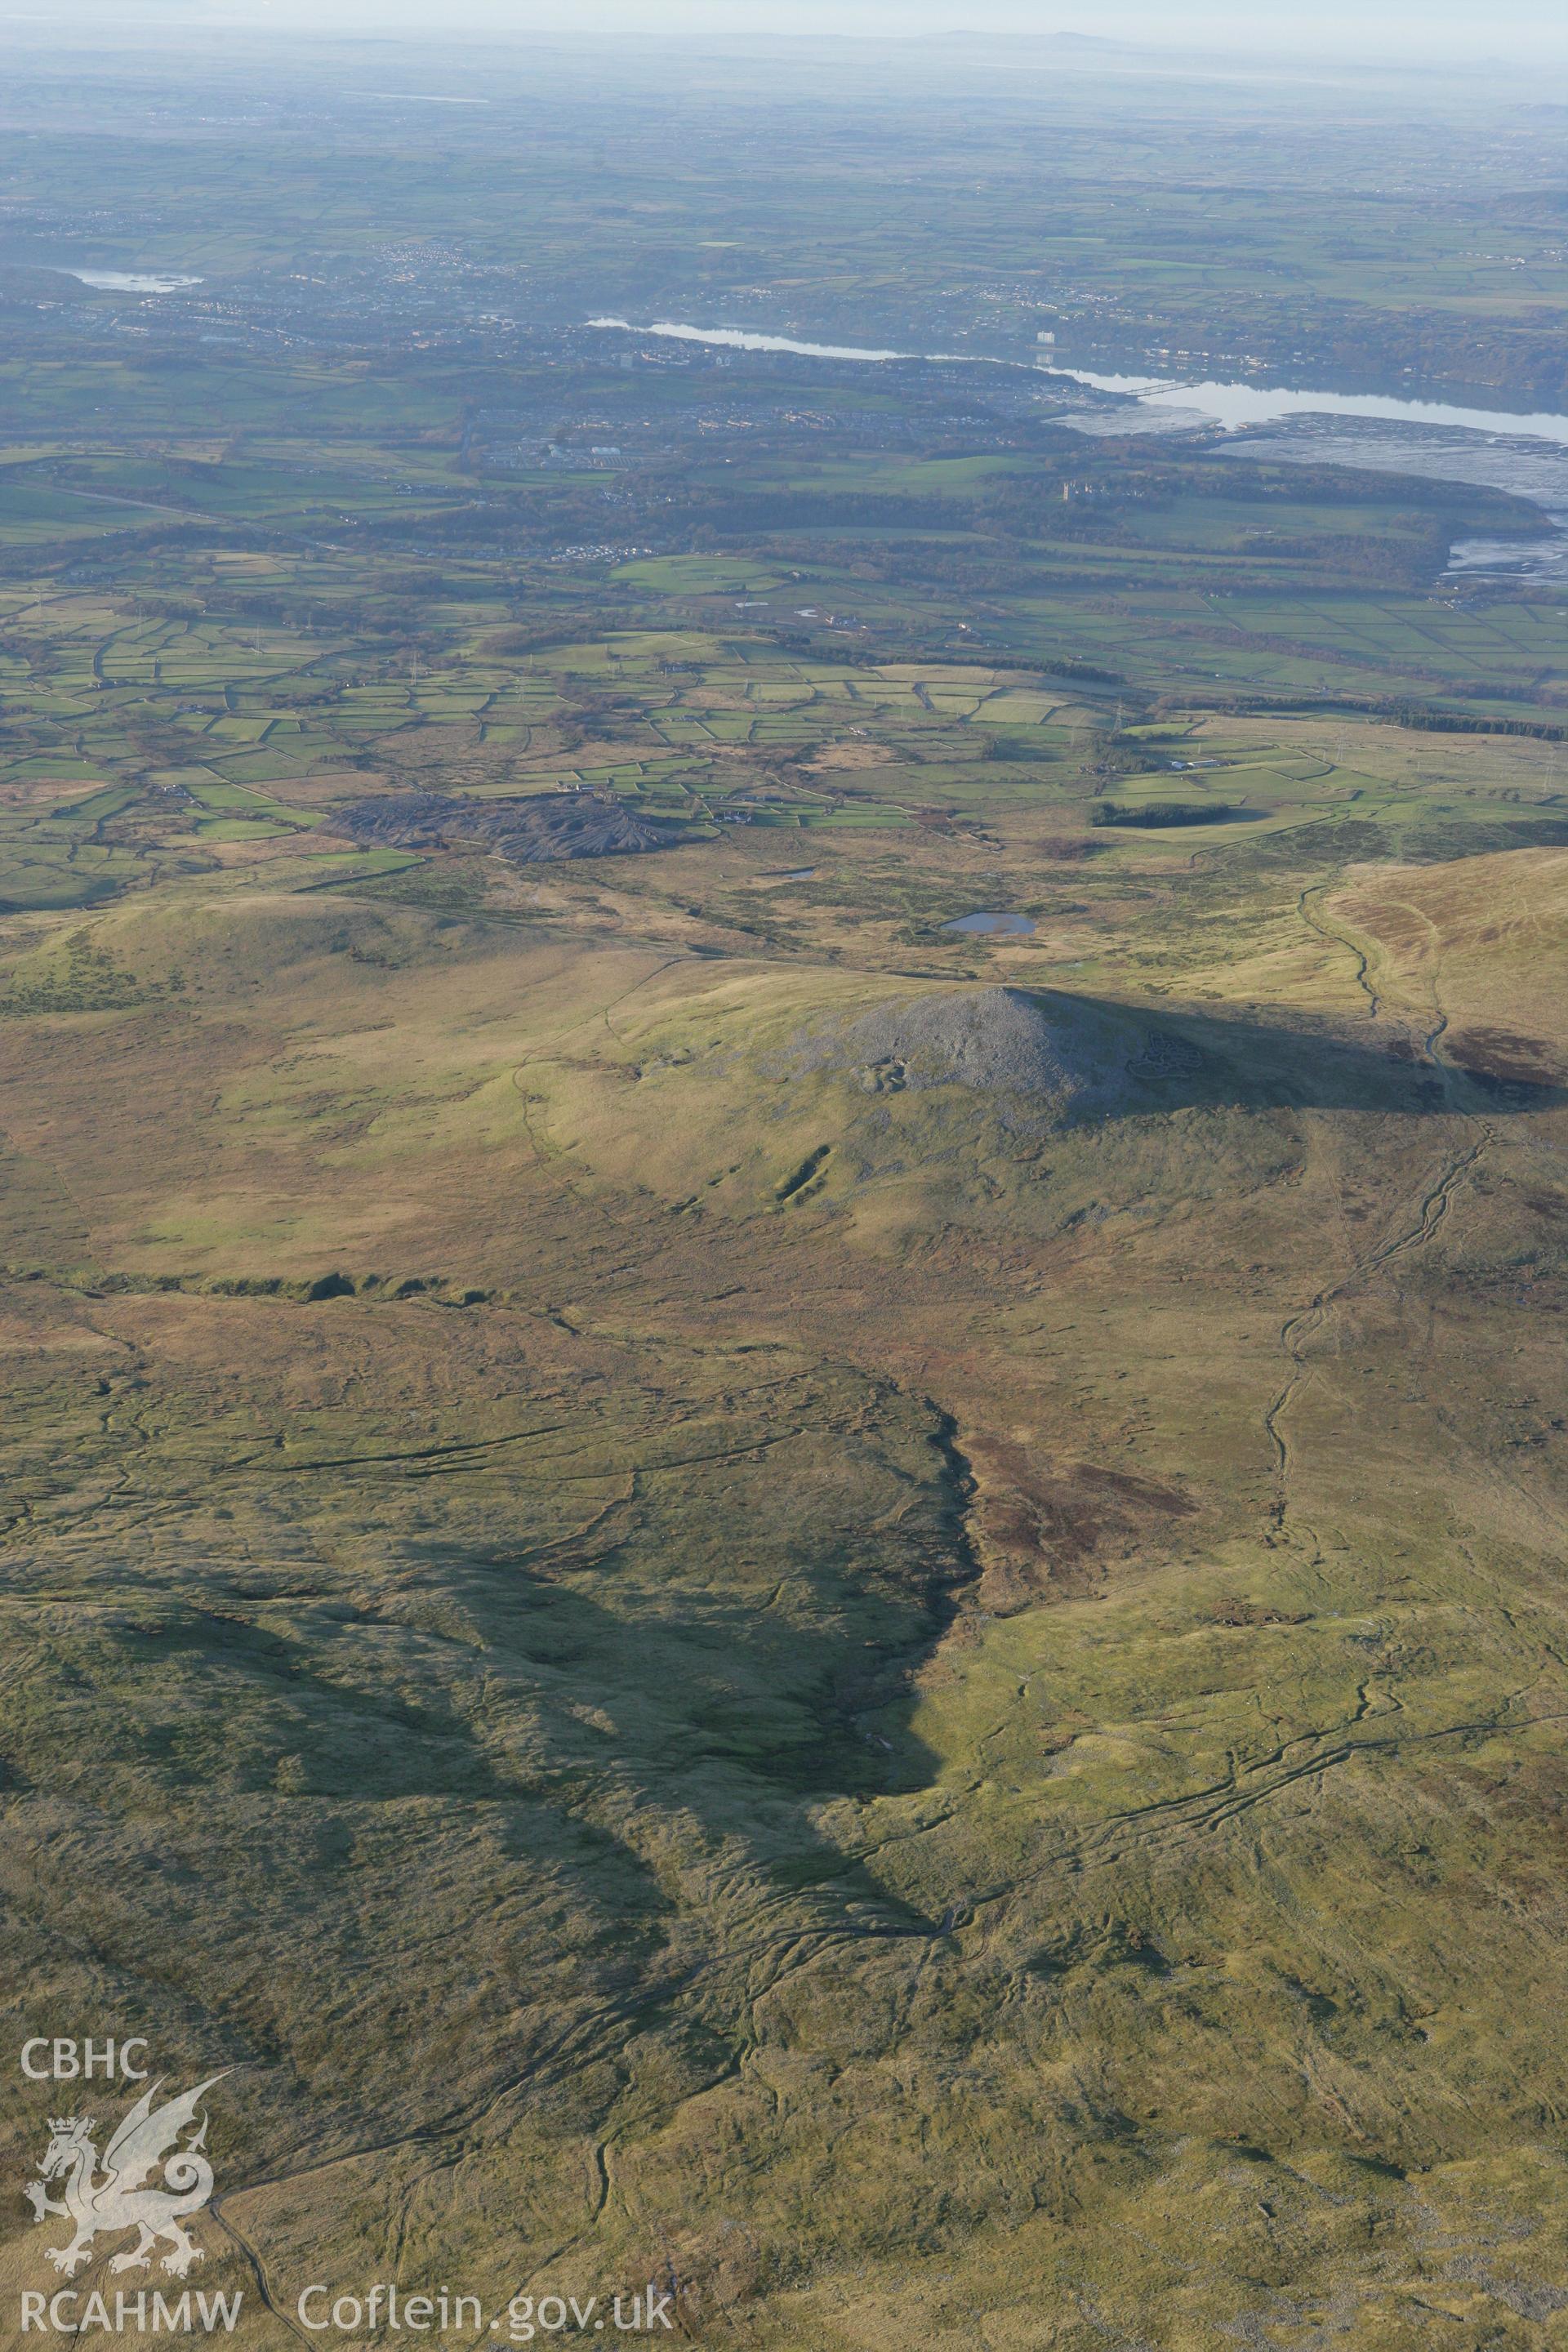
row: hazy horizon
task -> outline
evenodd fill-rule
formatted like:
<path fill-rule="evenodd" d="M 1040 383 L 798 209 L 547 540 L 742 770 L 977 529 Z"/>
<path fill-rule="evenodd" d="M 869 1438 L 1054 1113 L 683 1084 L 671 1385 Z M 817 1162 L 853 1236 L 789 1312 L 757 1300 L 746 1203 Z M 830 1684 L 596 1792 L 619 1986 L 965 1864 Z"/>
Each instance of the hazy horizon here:
<path fill-rule="evenodd" d="M 1367 7 L 1293 5 L 1260 14 L 1232 0 L 1212 0 L 1195 8 L 1137 5 L 1037 5 L 1026 0 L 169 0 L 153 9 L 111 2 L 58 12 L 18 10 L 4 16 L 15 37 L 153 39 L 173 31 L 249 34 L 272 30 L 293 37 L 521 42 L 542 37 L 701 38 L 771 42 L 782 39 L 879 39 L 910 44 L 948 38 L 1026 40 L 1182 56 L 1226 53 L 1240 58 L 1376 61 L 1419 69 L 1479 59 L 1518 68 L 1568 58 L 1568 16 L 1544 0 L 1514 0 L 1480 16 L 1465 0 L 1434 0 L 1426 7 L 1389 0 Z"/>

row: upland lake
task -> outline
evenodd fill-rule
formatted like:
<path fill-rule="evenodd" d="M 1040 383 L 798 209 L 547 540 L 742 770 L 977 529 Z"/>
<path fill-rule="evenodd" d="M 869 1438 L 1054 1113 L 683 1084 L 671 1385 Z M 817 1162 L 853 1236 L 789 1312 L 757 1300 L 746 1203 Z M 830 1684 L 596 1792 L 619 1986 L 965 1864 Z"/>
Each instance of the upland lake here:
<path fill-rule="evenodd" d="M 940 927 L 944 932 L 966 935 L 994 935 L 1017 937 L 1032 935 L 1037 928 L 1032 919 L 1018 913 L 1003 911 L 977 911 L 949 921 Z"/>

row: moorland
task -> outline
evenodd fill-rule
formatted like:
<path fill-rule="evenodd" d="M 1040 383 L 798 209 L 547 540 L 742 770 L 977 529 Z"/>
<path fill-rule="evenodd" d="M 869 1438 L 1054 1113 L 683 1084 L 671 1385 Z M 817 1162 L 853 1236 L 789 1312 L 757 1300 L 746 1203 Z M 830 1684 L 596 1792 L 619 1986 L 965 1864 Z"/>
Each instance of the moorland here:
<path fill-rule="evenodd" d="M 1249 351 L 1544 402 L 1563 255 L 1546 124 L 1507 95 L 1409 92 L 1367 182 L 1301 92 L 1032 68 L 1057 111 L 1042 163 L 1010 99 L 895 53 L 869 95 L 807 51 L 783 95 L 732 60 L 453 64 L 323 48 L 311 64 L 209 48 L 174 72 L 37 54 L 15 93 L 0 455 L 0 1234 L 6 1689 L 0 1803 L 8 2015 L 30 2032 L 137 2032 L 181 2083 L 224 2071 L 203 2284 L 246 2289 L 237 2343 L 289 2345 L 307 2282 L 584 2295 L 658 2280 L 687 2338 L 771 2347 L 1548 2348 L 1567 2325 L 1563 1603 L 1568 609 L 1548 579 L 1453 571 L 1456 543 L 1545 541 L 1553 526 L 1520 496 L 1179 431 L 1024 362 L 1036 334 L 1224 356 L 1250 288 Z M 953 349 L 875 366 L 612 339 L 584 321 L 616 308 Z M 8 2076 L 7 2177 L 26 2178 L 44 2110 Z M 0 2256 L 7 2298 L 47 2277 L 19 2200 Z M 166 295 L 65 282 L 68 268 L 192 276 Z M 482 75 L 484 105 L 418 111 L 434 72 Z"/>

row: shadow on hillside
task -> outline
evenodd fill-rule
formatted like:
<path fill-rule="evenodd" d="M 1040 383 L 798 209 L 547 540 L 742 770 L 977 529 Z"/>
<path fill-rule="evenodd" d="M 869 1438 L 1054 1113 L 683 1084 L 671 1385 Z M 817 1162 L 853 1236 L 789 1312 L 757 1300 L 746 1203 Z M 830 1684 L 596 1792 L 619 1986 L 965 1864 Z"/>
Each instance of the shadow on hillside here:
<path fill-rule="evenodd" d="M 1330 1028 L 1278 1024 L 1220 1012 L 1142 1016 L 1147 1043 L 1127 1059 L 1128 1096 L 1110 1115 L 1187 1107 L 1342 1109 L 1400 1116 L 1438 1115 L 1481 1108 L 1507 1114 L 1549 1110 L 1568 1101 L 1568 1088 L 1554 1076 L 1552 1050 L 1542 1041 L 1510 1036 L 1508 1050 L 1468 1051 L 1465 1038 L 1455 1038 L 1448 1058 L 1441 1065 L 1402 1039 L 1365 1044 Z"/>

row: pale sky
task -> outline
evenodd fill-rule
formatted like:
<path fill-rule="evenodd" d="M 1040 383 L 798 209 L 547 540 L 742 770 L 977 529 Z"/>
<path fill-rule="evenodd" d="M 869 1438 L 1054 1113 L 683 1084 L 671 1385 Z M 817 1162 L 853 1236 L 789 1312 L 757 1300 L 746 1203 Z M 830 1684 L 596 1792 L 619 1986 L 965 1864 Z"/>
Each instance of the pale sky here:
<path fill-rule="evenodd" d="M 586 8 L 650 29 L 686 21 L 738 31 L 910 34 L 976 30 L 1039 36 L 1060 32 L 1181 49 L 1200 44 L 1300 52 L 1325 47 L 1405 56 L 1414 64 L 1435 53 L 1525 56 L 1543 46 L 1560 52 L 1568 45 L 1568 8 L 1562 0 L 1500 0 L 1500 5 L 1479 6 L 1471 0 L 585 0 Z M 531 12 L 523 0 L 494 0 L 493 16 L 522 21 Z"/>
<path fill-rule="evenodd" d="M 177 22 L 331 34 L 500 37 L 604 30 L 647 36 L 918 37 L 967 32 L 1049 38 L 1062 33 L 1173 51 L 1201 48 L 1306 57 L 1373 57 L 1418 67 L 1489 57 L 1517 67 L 1568 59 L 1568 5 L 1562 0 L 65 0 L 50 19 L 61 33 L 112 28 L 121 40 Z M 0 24 L 22 32 L 43 21 L 36 7 L 5 8 L 0 0 Z"/>

